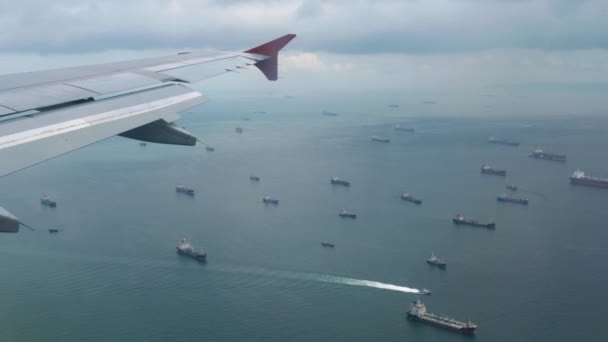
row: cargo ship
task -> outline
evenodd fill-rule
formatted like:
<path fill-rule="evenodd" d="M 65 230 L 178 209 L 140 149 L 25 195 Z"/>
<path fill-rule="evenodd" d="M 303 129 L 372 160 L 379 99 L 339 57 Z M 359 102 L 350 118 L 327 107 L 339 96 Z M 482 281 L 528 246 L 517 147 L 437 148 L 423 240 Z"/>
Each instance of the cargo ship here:
<path fill-rule="evenodd" d="M 469 321 L 467 323 L 459 321 L 447 316 L 430 313 L 426 311 L 426 306 L 419 300 L 412 302 L 407 313 L 408 319 L 421 322 L 463 334 L 470 335 L 474 334 L 477 327 L 477 325 Z"/>
<path fill-rule="evenodd" d="M 181 184 L 178 184 L 176 187 L 176 192 L 179 193 L 183 193 L 192 196 L 194 195 L 194 189 L 189 188 Z"/>
<path fill-rule="evenodd" d="M 414 132 L 415 130 L 414 128 L 404 127 L 399 124 L 397 124 L 393 126 L 394 130 L 398 131 L 407 132 Z"/>
<path fill-rule="evenodd" d="M 322 113 L 322 115 L 327 116 L 337 116 L 338 114 L 334 112 L 326 111 L 328 110 L 323 110 Z"/>
<path fill-rule="evenodd" d="M 239 126 L 236 126 L 235 128 L 235 132 L 239 134 L 243 133 L 243 128 Z"/>
<path fill-rule="evenodd" d="M 262 200 L 264 204 L 270 204 L 277 205 L 279 204 L 279 200 L 271 197 L 270 196 L 266 196 L 262 198 Z"/>
<path fill-rule="evenodd" d="M 349 218 L 356 219 L 357 217 L 357 215 L 345 209 L 341 209 L 338 213 L 339 216 L 343 218 Z"/>
<path fill-rule="evenodd" d="M 502 202 L 507 202 L 525 205 L 527 205 L 529 204 L 529 200 L 527 199 L 512 197 L 511 197 L 504 193 L 502 193 L 497 196 L 497 201 Z"/>
<path fill-rule="evenodd" d="M 528 156 L 531 158 L 545 160 L 561 162 L 566 162 L 566 157 L 565 155 L 550 153 L 545 152 L 541 149 L 537 149 Z"/>
<path fill-rule="evenodd" d="M 59 229 L 57 228 L 51 228 L 47 230 L 50 232 L 48 233 L 58 233 L 59 231 Z"/>
<path fill-rule="evenodd" d="M 326 241 L 322 241 L 324 242 L 321 242 L 321 245 L 324 247 L 330 247 L 332 248 L 336 246 L 332 243 Z"/>
<path fill-rule="evenodd" d="M 141 142 L 140 141 L 139 146 L 144 147 L 148 146 L 147 145 L 147 143 L 145 142 Z"/>
<path fill-rule="evenodd" d="M 471 219 L 467 219 L 463 216 L 459 214 L 457 214 L 452 220 L 454 224 L 461 225 L 467 225 L 477 227 L 483 227 L 491 229 L 495 229 L 496 225 L 494 222 L 490 221 L 487 223 L 483 223 L 476 221 L 478 220 Z"/>
<path fill-rule="evenodd" d="M 447 262 L 438 257 L 433 253 L 432 253 L 431 257 L 429 257 L 426 261 L 428 264 L 439 267 L 439 268 L 444 269 L 447 267 Z"/>
<path fill-rule="evenodd" d="M 505 145 L 517 147 L 521 144 L 520 143 L 504 139 L 498 139 L 494 136 L 491 136 L 487 138 L 489 143 Z"/>
<path fill-rule="evenodd" d="M 56 206 L 56 202 L 50 199 L 48 195 L 46 194 L 42 194 L 40 198 L 40 201 L 41 205 L 46 206 L 53 208 L 57 207 Z"/>
<path fill-rule="evenodd" d="M 340 179 L 336 177 L 334 177 L 330 179 L 330 183 L 333 185 L 339 185 L 343 186 L 348 187 L 350 186 L 350 182 L 346 180 Z"/>
<path fill-rule="evenodd" d="M 206 261 L 207 253 L 206 253 L 201 249 L 200 251 L 196 251 L 190 244 L 186 239 L 182 239 L 178 244 L 176 248 L 176 250 L 178 254 L 190 257 L 200 262 L 204 262 Z"/>
<path fill-rule="evenodd" d="M 484 163 L 481 168 L 481 173 L 488 174 L 496 175 L 501 176 L 506 176 L 506 170 L 497 169 L 493 167 L 486 163 Z"/>
<path fill-rule="evenodd" d="M 513 184 L 510 184 L 506 185 L 506 188 L 512 191 L 517 191 L 518 189 L 517 185 Z"/>
<path fill-rule="evenodd" d="M 400 105 L 398 104 L 389 104 L 388 107 L 391 108 L 400 108 Z"/>
<path fill-rule="evenodd" d="M 249 178 L 251 182 L 258 182 L 260 181 L 260 177 L 259 177 L 255 175 L 250 175 L 250 177 Z"/>
<path fill-rule="evenodd" d="M 390 139 L 387 137 L 376 136 L 372 136 L 370 137 L 371 141 L 377 142 L 388 143 L 390 142 Z"/>
<path fill-rule="evenodd" d="M 602 178 L 598 178 L 587 176 L 585 176 L 584 172 L 579 169 L 577 169 L 572 175 L 569 179 L 570 179 L 571 184 L 582 185 L 594 187 L 608 188 L 608 179 Z"/>
<path fill-rule="evenodd" d="M 401 199 L 405 201 L 411 202 L 420 205 L 422 202 L 422 200 L 416 198 L 407 193 L 403 193 L 401 196 Z"/>
<path fill-rule="evenodd" d="M 210 146 L 207 146 L 205 147 L 206 151 L 211 152 L 215 151 L 214 150 L 214 148 Z"/>

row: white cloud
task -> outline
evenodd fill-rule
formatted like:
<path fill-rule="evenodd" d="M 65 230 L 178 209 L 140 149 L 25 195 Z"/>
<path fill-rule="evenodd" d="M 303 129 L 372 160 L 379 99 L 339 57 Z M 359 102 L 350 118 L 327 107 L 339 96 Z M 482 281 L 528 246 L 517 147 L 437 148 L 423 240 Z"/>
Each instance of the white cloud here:
<path fill-rule="evenodd" d="M 320 59 L 318 55 L 314 53 L 299 53 L 297 54 L 286 54 L 281 56 L 280 61 L 280 71 L 284 72 L 295 69 L 315 72 L 319 72 L 325 70 L 326 66 L 324 62 Z"/>

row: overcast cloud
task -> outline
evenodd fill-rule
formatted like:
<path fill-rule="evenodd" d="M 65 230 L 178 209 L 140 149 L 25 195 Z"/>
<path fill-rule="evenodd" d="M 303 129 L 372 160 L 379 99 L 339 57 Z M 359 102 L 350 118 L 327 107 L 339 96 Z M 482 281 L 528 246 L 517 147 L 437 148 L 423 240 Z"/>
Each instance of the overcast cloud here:
<path fill-rule="evenodd" d="M 552 50 L 568 50 L 602 48 L 608 48 L 608 1 L 598 0 L 340 0 L 331 1 L 309 0 L 105 0 L 22 0 L 18 1 L 3 1 L 0 5 L 0 51 L 52 52 L 74 52 L 122 49 L 198 47 L 224 49 L 241 48 L 259 40 L 290 32 L 301 35 L 296 47 L 301 50 L 359 54 L 378 53 L 435 53 L 472 51 L 503 48 L 522 48 Z"/>
<path fill-rule="evenodd" d="M 608 106 L 598 90 L 608 88 L 608 1 L 597 0 L 272 0 L 21 0 L 0 2 L 0 73 L 25 71 L 173 53 L 185 49 L 242 50 L 287 33 L 295 33 L 299 36 L 285 49 L 280 60 L 280 83 L 262 82 L 257 71 L 223 77 L 200 85 L 211 91 L 225 89 L 226 93 L 234 96 L 234 77 L 238 76 L 239 95 L 248 91 L 273 91 L 293 94 L 341 92 L 467 91 L 471 94 L 479 94 L 481 103 L 488 100 L 486 93 L 508 93 L 515 89 L 559 91 L 557 98 L 564 99 L 564 93 L 572 94 L 571 109 L 580 108 L 582 92 L 594 94 L 598 97 L 594 111 Z M 505 97 L 503 102 L 510 105 L 522 101 Z M 561 103 L 556 109 L 567 108 Z"/>

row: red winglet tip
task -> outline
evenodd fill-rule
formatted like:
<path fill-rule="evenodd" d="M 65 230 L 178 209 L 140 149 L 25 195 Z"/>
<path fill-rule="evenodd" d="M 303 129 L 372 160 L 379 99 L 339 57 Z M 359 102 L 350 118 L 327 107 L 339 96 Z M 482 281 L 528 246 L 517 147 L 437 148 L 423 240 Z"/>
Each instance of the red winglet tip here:
<path fill-rule="evenodd" d="M 294 34 L 288 34 L 268 42 L 243 52 L 248 53 L 257 54 L 270 57 L 254 65 L 266 76 L 268 80 L 274 81 L 278 79 L 278 52 L 294 38 L 297 36 Z"/>

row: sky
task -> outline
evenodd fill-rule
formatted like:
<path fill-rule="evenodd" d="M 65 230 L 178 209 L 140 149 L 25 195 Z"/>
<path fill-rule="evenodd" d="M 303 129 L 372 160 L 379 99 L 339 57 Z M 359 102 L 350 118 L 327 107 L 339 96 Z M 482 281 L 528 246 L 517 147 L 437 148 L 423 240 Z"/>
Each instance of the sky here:
<path fill-rule="evenodd" d="M 601 95 L 608 85 L 608 0 L 239 0 L 108 0 L 100 1 L 78 0 L 22 0 L 0 2 L 0 74 L 174 53 L 178 51 L 200 49 L 240 51 L 287 33 L 299 35 L 284 51 L 280 60 L 280 84 L 262 84 L 259 76 L 249 72 L 238 81 L 241 91 L 269 90 L 298 95 L 318 93 L 367 93 L 371 92 L 447 94 L 469 97 L 474 101 L 476 97 L 502 96 L 505 103 L 509 101 L 505 96 L 537 96 L 545 102 L 553 96 L 563 100 L 569 98 L 568 110 L 576 110 L 581 101 L 586 103 L 585 109 L 591 112 L 601 110 L 605 104 Z M 234 86 L 236 75 L 230 75 L 224 80 L 213 82 L 211 88 L 228 91 Z M 563 102 L 545 109 L 564 109 Z"/>

